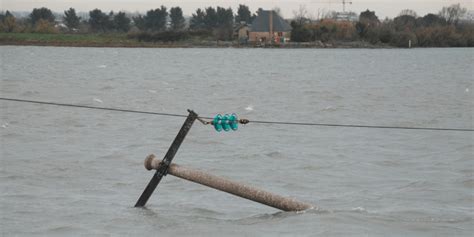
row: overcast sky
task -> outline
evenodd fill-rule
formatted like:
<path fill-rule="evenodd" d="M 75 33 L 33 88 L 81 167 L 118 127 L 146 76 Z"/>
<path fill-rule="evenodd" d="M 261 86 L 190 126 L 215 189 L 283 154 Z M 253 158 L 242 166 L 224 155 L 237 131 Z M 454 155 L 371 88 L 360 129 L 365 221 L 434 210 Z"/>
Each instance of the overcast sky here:
<path fill-rule="evenodd" d="M 130 0 L 29 0 L 0 0 L 1 10 L 26 11 L 30 11 L 34 8 L 42 7 L 46 7 L 58 12 L 62 12 L 70 7 L 74 8 L 78 11 L 87 11 L 98 8 L 104 11 L 117 11 L 124 10 L 133 12 L 137 11 L 142 12 L 156 8 L 162 5 L 169 7 L 180 6 L 183 10 L 185 15 L 191 15 L 198 8 L 203 8 L 209 6 L 233 7 L 235 13 L 239 3 L 244 4 L 250 7 L 251 12 L 255 12 L 258 8 L 271 9 L 275 7 L 279 7 L 284 18 L 292 18 L 296 10 L 303 4 L 309 13 L 316 17 L 319 8 L 320 12 L 333 10 L 342 11 L 342 0 L 309 0 L 305 1 L 301 0 L 241 0 L 237 1 L 231 0 L 217 0 L 213 1 L 193 0 L 138 0 L 134 1 Z M 447 6 L 456 3 L 460 3 L 469 10 L 473 10 L 473 0 L 352 0 L 352 4 L 346 4 L 346 11 L 360 12 L 367 9 L 374 10 L 379 18 L 394 17 L 403 9 L 411 9 L 416 11 L 420 15 L 424 15 L 428 13 L 437 13 L 443 6 Z"/>

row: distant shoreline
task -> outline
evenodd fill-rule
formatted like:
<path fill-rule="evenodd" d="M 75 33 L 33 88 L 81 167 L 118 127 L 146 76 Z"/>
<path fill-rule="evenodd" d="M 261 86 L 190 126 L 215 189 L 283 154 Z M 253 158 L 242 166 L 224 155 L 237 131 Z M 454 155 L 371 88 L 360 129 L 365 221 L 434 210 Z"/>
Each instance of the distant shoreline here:
<path fill-rule="evenodd" d="M 251 44 L 243 45 L 233 41 L 190 40 L 171 42 L 141 42 L 135 39 L 130 39 L 124 34 L 117 35 L 103 34 L 87 34 L 83 35 L 77 34 L 49 34 L 27 33 L 0 33 L 0 46 L 43 46 L 66 47 L 89 47 L 112 48 L 284 48 L 373 48 L 396 48 L 386 44 L 379 44 L 375 45 L 364 41 L 344 41 L 346 42 L 336 41 L 323 43 L 322 41 L 301 43 L 290 42 L 283 45 L 273 45 L 259 46 Z"/>
<path fill-rule="evenodd" d="M 240 44 L 236 41 L 218 41 L 207 38 L 199 38 L 197 37 L 189 39 L 170 42 L 154 41 L 141 41 L 126 34 L 74 34 L 52 33 L 0 33 L 0 46 L 39 46 L 62 47 L 80 47 L 103 48 L 244 48 L 248 49 L 253 48 L 270 48 L 293 49 L 322 49 L 327 48 L 350 49 L 407 49 L 409 44 L 407 41 L 406 45 L 396 46 L 386 43 L 378 43 L 374 44 L 367 41 L 359 40 L 350 41 L 332 40 L 328 42 L 317 41 L 309 42 L 289 42 L 279 45 L 257 45 L 253 43 L 244 44 Z M 416 45 L 410 48 L 471 48 L 468 46 L 450 46 L 444 45 L 435 47 L 431 46 L 425 47 L 421 47 Z"/>
<path fill-rule="evenodd" d="M 332 48 L 349 49 L 386 49 L 399 48 L 386 45 L 374 45 L 366 44 L 363 42 L 354 42 L 334 44 L 329 44 L 325 46 L 321 46 L 314 44 L 296 44 L 280 46 L 263 46 L 243 45 L 223 43 L 205 44 L 177 43 L 141 43 L 139 42 L 130 44 L 128 43 L 101 43 L 79 42 L 48 42 L 40 41 L 42 42 L 28 41 L 5 41 L 0 39 L 0 46 L 38 46 L 61 47 L 73 47 L 106 48 L 230 48 L 255 49 L 262 48 L 285 49 L 328 49 Z"/>
<path fill-rule="evenodd" d="M 28 33 L 0 33 L 0 46 L 40 46 L 63 47 L 79 47 L 102 48 L 243 48 L 247 49 L 254 48 L 270 48 L 293 49 L 322 49 L 327 48 L 350 49 L 399 49 L 408 48 L 408 43 L 406 47 L 398 47 L 381 43 L 375 44 L 365 41 L 339 41 L 335 40 L 328 42 L 314 41 L 316 42 L 288 42 L 282 45 L 273 45 L 259 46 L 251 43 L 247 44 L 239 44 L 235 41 L 220 41 L 195 38 L 187 40 L 168 42 L 144 42 L 133 38 L 129 38 L 126 34 L 58 34 Z M 412 48 L 427 48 L 425 47 L 415 47 Z M 450 48 L 448 47 L 438 47 L 441 48 Z"/>

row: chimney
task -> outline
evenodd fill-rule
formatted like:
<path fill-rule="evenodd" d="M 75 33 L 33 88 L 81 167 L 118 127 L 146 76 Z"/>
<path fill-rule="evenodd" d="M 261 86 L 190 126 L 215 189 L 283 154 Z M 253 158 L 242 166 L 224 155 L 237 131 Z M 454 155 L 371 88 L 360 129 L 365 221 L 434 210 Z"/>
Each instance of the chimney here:
<path fill-rule="evenodd" d="M 270 37 L 270 41 L 273 37 L 273 10 L 270 10 L 269 13 L 269 25 Z"/>

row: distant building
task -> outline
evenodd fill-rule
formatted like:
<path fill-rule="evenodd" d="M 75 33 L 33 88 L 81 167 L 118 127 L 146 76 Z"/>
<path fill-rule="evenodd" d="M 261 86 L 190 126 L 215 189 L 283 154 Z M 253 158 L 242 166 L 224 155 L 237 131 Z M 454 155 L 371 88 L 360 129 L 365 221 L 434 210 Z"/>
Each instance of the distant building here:
<path fill-rule="evenodd" d="M 352 12 L 337 12 L 335 15 L 335 20 L 340 21 L 346 21 L 355 22 L 359 20 L 359 16 L 356 13 Z"/>
<path fill-rule="evenodd" d="M 235 27 L 234 30 L 234 38 L 237 38 L 239 43 L 244 44 L 246 44 L 247 43 L 249 39 L 250 25 L 249 25 L 244 22 Z"/>
<path fill-rule="evenodd" d="M 249 41 L 255 43 L 264 43 L 262 44 L 273 43 L 278 44 L 283 43 L 289 41 L 290 35 L 292 28 L 288 23 L 273 10 L 269 11 L 264 10 L 260 10 L 257 17 L 255 18 L 250 27 L 249 36 Z"/>

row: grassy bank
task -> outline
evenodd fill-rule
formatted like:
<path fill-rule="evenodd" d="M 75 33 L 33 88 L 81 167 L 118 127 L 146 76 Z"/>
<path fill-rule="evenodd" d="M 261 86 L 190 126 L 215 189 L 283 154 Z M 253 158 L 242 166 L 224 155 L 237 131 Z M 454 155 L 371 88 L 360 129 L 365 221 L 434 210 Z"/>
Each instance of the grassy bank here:
<path fill-rule="evenodd" d="M 52 34 L 30 33 L 0 33 L 0 45 L 27 45 L 50 46 L 60 46 L 83 47 L 160 47 L 164 47 L 164 44 L 159 44 L 143 42 L 139 42 L 134 39 L 129 39 L 126 34 Z"/>
<path fill-rule="evenodd" d="M 135 38 L 131 38 L 126 34 L 113 34 L 109 33 L 105 34 L 68 34 L 60 33 L 56 34 L 40 33 L 0 33 L 0 45 L 14 45 L 47 46 L 81 47 L 136 47 L 159 48 L 178 48 L 201 47 L 231 47 L 236 46 L 231 42 L 227 42 L 208 40 L 202 40 L 197 37 L 195 38 L 182 41 L 168 42 L 150 42 L 140 41 Z"/>

